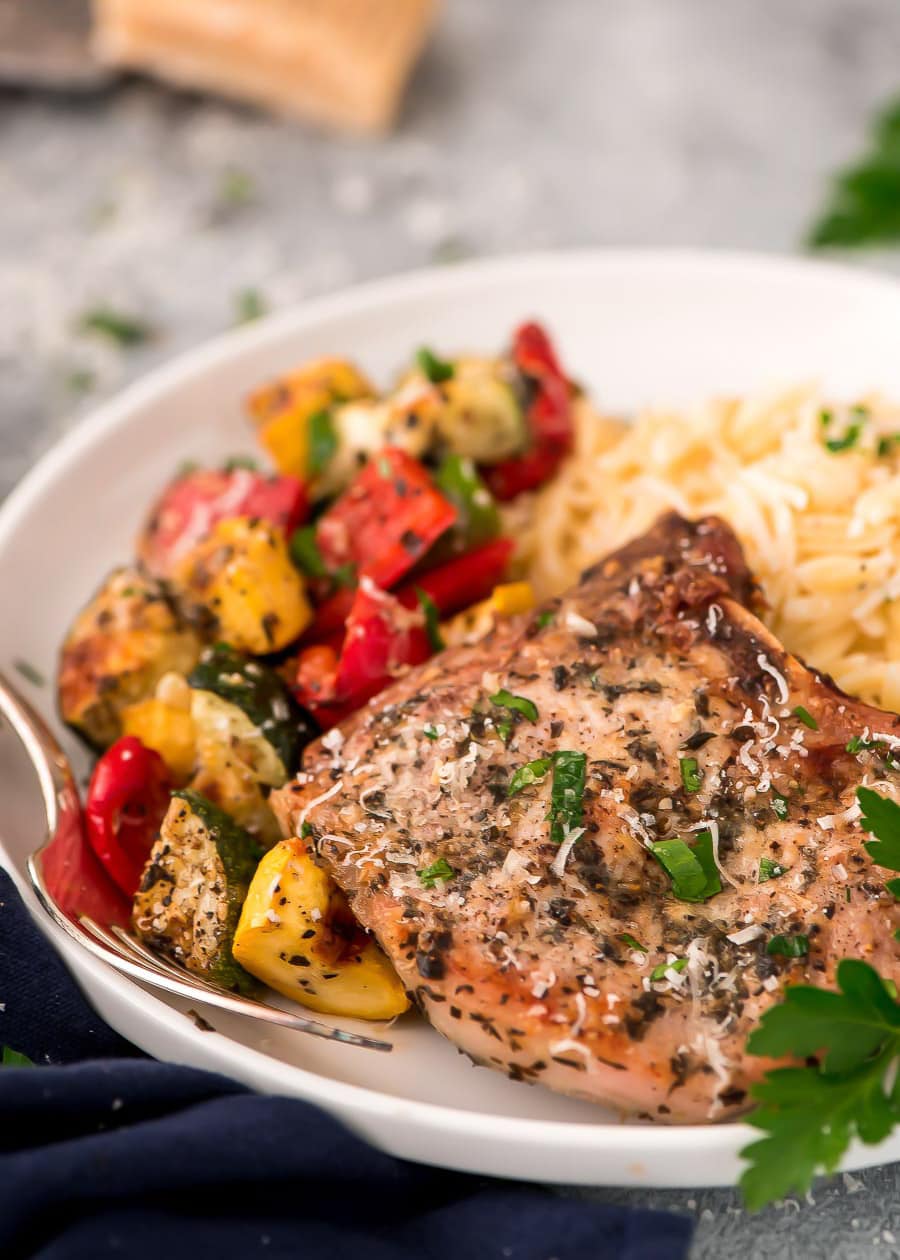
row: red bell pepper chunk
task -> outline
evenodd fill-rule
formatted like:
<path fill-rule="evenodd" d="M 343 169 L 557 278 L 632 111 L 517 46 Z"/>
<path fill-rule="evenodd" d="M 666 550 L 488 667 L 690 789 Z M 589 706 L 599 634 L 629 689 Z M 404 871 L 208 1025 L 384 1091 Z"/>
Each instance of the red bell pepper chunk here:
<path fill-rule="evenodd" d="M 330 615 L 324 643 L 314 644 L 300 654 L 294 691 L 299 702 L 313 713 L 321 726 L 334 725 L 390 684 L 401 667 L 419 664 L 431 657 L 432 650 L 423 615 L 411 616 L 421 605 L 419 591 L 431 598 L 441 616 L 448 616 L 488 596 L 504 576 L 514 545 L 512 540 L 500 538 L 415 578 L 391 594 L 379 590 L 368 580 L 356 591 L 346 622 L 345 638 L 338 656 Z M 335 598 L 345 601 L 349 592 L 340 592 Z"/>
<path fill-rule="evenodd" d="M 434 602 L 441 616 L 446 617 L 489 596 L 495 586 L 503 580 L 514 546 L 511 539 L 499 538 L 424 573 L 404 584 L 395 592 L 401 603 L 410 609 L 417 604 L 416 587 L 422 589 Z M 345 589 L 337 592 L 317 609 L 314 620 L 303 638 L 310 643 L 328 643 L 333 646 L 343 631 L 355 599 L 355 591 Z"/>
<path fill-rule="evenodd" d="M 520 326 L 513 337 L 512 360 L 531 388 L 533 397 L 528 409 L 527 418 L 532 437 L 532 447 L 521 456 L 482 469 L 483 476 L 495 498 L 506 501 L 527 490 L 533 489 L 552 478 L 563 458 L 571 451 L 574 438 L 574 426 L 569 383 L 560 365 L 553 346 L 544 330 L 534 322 Z"/>
<path fill-rule="evenodd" d="M 42 854 L 41 866 L 47 889 L 53 899 L 66 916 L 76 921 L 85 914 L 104 926 L 116 925 L 127 928 L 130 921 L 130 902 L 108 876 L 86 839 L 83 813 L 75 785 L 70 785 L 60 793 L 58 826 L 52 840 Z"/>
<path fill-rule="evenodd" d="M 412 608 L 418 603 L 416 587 L 430 597 L 442 617 L 447 617 L 489 596 L 495 587 L 503 580 L 514 549 L 513 539 L 498 538 L 472 551 L 418 576 L 415 580 L 405 584 L 397 593 L 398 599 L 406 606 Z"/>
<path fill-rule="evenodd" d="M 89 784 L 85 812 L 88 841 L 107 873 L 126 896 L 132 897 L 139 887 L 144 866 L 169 804 L 171 787 L 168 771 L 161 757 L 134 736 L 125 736 L 112 745 L 97 762 Z"/>
<path fill-rule="evenodd" d="M 178 560 L 188 552 L 221 520 L 242 516 L 262 519 L 284 530 L 287 536 L 308 517 L 309 504 L 304 484 L 296 477 L 285 475 L 268 475 L 244 468 L 229 470 L 198 470 L 190 472 L 172 482 L 155 505 L 139 542 L 140 556 L 146 568 L 158 578 L 170 576 Z"/>
<path fill-rule="evenodd" d="M 456 522 L 456 509 L 435 487 L 428 472 L 421 463 L 400 449 L 387 447 L 367 463 L 350 486 L 322 516 L 317 525 L 316 540 L 325 564 L 332 570 L 354 563 L 361 578 L 370 578 L 380 589 L 389 590 L 419 562 L 432 544 Z"/>

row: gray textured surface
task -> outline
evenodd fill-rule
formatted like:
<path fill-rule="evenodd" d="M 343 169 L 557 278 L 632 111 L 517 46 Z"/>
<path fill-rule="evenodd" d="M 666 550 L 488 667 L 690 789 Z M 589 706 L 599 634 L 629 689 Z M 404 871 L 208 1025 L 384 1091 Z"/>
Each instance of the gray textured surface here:
<path fill-rule="evenodd" d="M 900 87 L 900 7 L 892 0 L 450 0 L 444 25 L 416 77 L 401 128 L 383 144 L 329 139 L 243 111 L 131 84 L 95 102 L 0 95 L 0 495 L 11 488 L 40 452 L 100 398 L 156 363 L 232 324 L 239 291 L 253 287 L 272 309 L 365 278 L 453 256 L 586 244 L 728 246 L 791 251 L 820 202 L 827 173 L 858 151 L 870 109 Z M 748 1219 L 730 1192 L 604 1192 L 605 1198 L 678 1207 L 698 1218 L 696 1258 L 900 1257 L 900 1172 L 886 1169 L 816 1188 L 814 1203 L 788 1204 Z M 75 330 L 81 312 L 100 303 L 142 315 L 157 328 L 154 341 L 125 353 Z M 230 168 L 250 175 L 253 196 L 241 205 L 224 195 Z"/>

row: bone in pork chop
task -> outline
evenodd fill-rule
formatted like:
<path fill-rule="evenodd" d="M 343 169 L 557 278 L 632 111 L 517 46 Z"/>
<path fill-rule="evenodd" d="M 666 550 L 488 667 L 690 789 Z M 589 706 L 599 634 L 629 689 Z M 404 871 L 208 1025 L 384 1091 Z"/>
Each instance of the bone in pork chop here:
<path fill-rule="evenodd" d="M 672 513 L 647 534 L 598 564 L 566 596 L 473 646 L 449 650 L 402 678 L 341 728 L 343 739 L 310 747 L 299 780 L 278 794 L 278 811 L 286 830 L 305 833 L 434 1026 L 477 1062 L 559 1091 L 671 1122 L 730 1117 L 748 1104 L 748 1087 L 767 1064 L 744 1053 L 746 1037 L 787 981 L 831 985 L 839 959 L 860 956 L 896 980 L 895 907 L 864 849 L 854 789 L 865 780 L 896 798 L 884 749 L 900 736 L 900 718 L 859 703 L 787 653 L 755 616 L 760 600 L 733 532 L 715 517 L 692 523 Z M 650 846 L 677 837 L 700 850 L 702 836 L 708 879 L 698 901 L 679 900 L 678 870 L 664 868 Z M 568 808 L 551 820 L 553 773 L 565 788 L 567 770 L 545 764 L 559 750 L 585 754 L 583 796 L 579 805 L 578 758 L 570 759 Z M 766 951 L 775 936 L 789 948 L 809 950 L 797 959 Z M 532 703 L 510 708 L 491 700 L 503 689 Z"/>

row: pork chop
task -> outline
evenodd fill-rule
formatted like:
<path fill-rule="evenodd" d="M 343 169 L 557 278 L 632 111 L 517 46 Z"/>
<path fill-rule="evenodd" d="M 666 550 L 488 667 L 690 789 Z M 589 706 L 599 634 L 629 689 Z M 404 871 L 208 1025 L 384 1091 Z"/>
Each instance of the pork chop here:
<path fill-rule="evenodd" d="M 312 836 L 318 853 L 433 1025 L 473 1059 L 518 1079 L 657 1119 L 695 1122 L 732 1117 L 748 1104 L 748 1087 L 767 1065 L 745 1053 L 746 1036 L 788 981 L 830 985 L 842 956 L 862 957 L 896 980 L 896 905 L 863 847 L 855 789 L 863 781 L 896 798 L 889 748 L 900 744 L 900 719 L 853 699 L 788 653 L 756 617 L 762 604 L 735 536 L 718 518 L 690 522 L 670 513 L 645 535 L 591 568 L 565 597 L 500 629 L 477 646 L 450 649 L 402 678 L 307 755 L 303 774 L 276 798 L 283 827 Z M 703 834 L 717 892 L 693 902 L 675 897 L 676 881 L 650 848 L 661 840 L 698 841 Z M 553 775 L 545 761 L 560 751 L 586 754 L 583 800 L 574 788 L 567 815 L 550 818 Z M 768 951 L 776 936 L 787 951 L 809 949 L 798 957 Z M 498 702 L 502 689 L 532 704 Z"/>

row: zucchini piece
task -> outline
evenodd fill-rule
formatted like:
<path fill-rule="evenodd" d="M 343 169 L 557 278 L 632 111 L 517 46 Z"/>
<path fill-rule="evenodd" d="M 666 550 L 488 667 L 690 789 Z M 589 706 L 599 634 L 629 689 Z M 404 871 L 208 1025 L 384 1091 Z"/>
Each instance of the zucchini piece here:
<path fill-rule="evenodd" d="M 454 376 L 441 385 L 445 401 L 437 420 L 438 435 L 446 449 L 457 455 L 468 457 L 480 464 L 496 463 L 521 453 L 528 446 L 530 435 L 526 416 L 513 384 L 504 377 L 501 361 L 471 357 L 457 360 Z"/>
<path fill-rule="evenodd" d="M 133 922 L 136 933 L 144 942 L 202 977 L 228 989 L 251 993 L 256 983 L 233 957 L 232 944 L 242 907 L 258 862 L 258 850 L 250 835 L 231 818 L 198 793 L 187 789 L 175 792 L 150 855 L 133 906 Z"/>
<path fill-rule="evenodd" d="M 211 693 L 241 710 L 251 725 L 272 747 L 283 768 L 283 774 L 277 783 L 271 776 L 260 780 L 272 786 L 281 786 L 296 769 L 299 752 L 318 732 L 312 719 L 295 701 L 281 677 L 270 667 L 250 659 L 227 644 L 220 643 L 204 651 L 188 680 L 191 686 L 203 692 Z"/>

